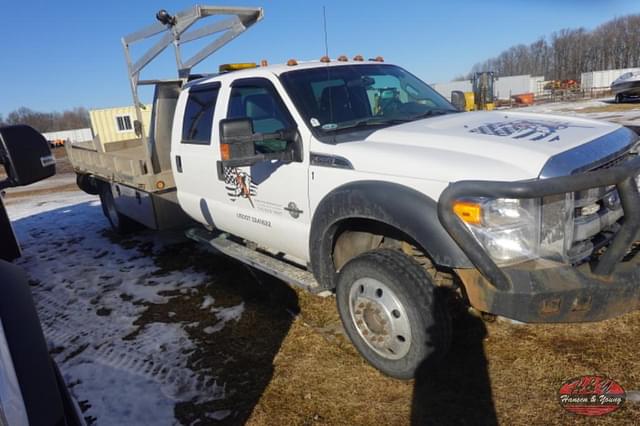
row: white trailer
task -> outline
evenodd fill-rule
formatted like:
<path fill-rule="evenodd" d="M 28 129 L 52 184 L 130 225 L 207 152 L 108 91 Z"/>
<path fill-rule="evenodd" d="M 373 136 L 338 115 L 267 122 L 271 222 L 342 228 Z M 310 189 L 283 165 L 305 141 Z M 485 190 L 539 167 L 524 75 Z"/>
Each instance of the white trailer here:
<path fill-rule="evenodd" d="M 93 137 L 91 128 L 83 128 L 79 129 L 75 129 L 60 131 L 55 131 L 42 133 L 46 140 L 50 141 L 61 140 L 72 144 L 77 143 L 88 142 L 92 141 Z"/>
<path fill-rule="evenodd" d="M 625 68 L 623 69 L 617 69 L 586 72 L 581 74 L 581 86 L 582 90 L 609 90 L 612 82 L 622 75 L 628 72 L 636 72 L 640 71 L 640 68 Z"/>
<path fill-rule="evenodd" d="M 510 76 L 498 77 L 494 83 L 494 95 L 497 99 L 504 100 L 508 100 L 514 95 L 529 93 L 533 93 L 537 96 L 543 94 L 543 86 L 544 76 L 519 75 L 517 76 Z M 449 100 L 451 100 L 451 91 L 472 92 L 472 82 L 469 80 L 462 80 L 443 83 L 438 83 L 432 84 L 433 88 Z"/>

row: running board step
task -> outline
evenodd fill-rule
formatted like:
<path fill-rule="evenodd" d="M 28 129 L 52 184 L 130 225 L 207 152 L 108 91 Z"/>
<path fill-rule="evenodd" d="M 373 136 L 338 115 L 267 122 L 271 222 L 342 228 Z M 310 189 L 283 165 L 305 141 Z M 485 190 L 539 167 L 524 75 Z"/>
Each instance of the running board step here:
<path fill-rule="evenodd" d="M 324 293 L 313 276 L 308 270 L 298 267 L 269 255 L 257 251 L 229 239 L 227 234 L 223 233 L 217 234 L 204 229 L 194 228 L 190 228 L 185 233 L 187 237 L 197 242 L 208 245 L 225 255 L 240 261 L 252 267 L 274 276 L 286 282 L 303 288 L 313 293 Z"/>

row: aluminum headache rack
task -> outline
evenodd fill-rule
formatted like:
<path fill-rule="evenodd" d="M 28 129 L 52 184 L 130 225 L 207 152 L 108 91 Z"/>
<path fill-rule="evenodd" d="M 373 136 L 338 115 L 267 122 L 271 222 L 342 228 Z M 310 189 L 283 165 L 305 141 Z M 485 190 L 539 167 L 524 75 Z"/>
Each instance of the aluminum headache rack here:
<path fill-rule="evenodd" d="M 139 98 L 138 89 L 139 85 L 153 85 L 163 80 L 141 80 L 140 75 L 143 69 L 170 45 L 173 45 L 176 60 L 178 80 L 187 81 L 192 68 L 220 49 L 263 18 L 263 8 L 197 5 L 189 9 L 171 15 L 164 9 L 159 11 L 156 15 L 157 22 L 122 38 L 131 89 L 136 112 L 137 130 L 143 142 L 147 158 L 150 158 L 151 149 L 148 145 L 145 131 L 142 127 L 143 123 L 141 109 L 142 105 Z M 214 35 L 218 36 L 188 59 L 183 59 L 181 47 L 186 43 Z M 135 61 L 132 57 L 131 47 L 134 43 L 162 34 L 161 38 Z M 192 26 L 201 19 L 213 16 L 228 16 L 228 18 L 188 31 Z"/>

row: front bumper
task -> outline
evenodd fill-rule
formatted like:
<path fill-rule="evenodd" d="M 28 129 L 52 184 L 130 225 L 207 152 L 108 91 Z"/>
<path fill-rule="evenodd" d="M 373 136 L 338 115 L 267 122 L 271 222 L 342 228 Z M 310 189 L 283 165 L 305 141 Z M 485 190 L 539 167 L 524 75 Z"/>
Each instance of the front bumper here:
<path fill-rule="evenodd" d="M 640 260 L 630 249 L 640 233 L 640 197 L 635 179 L 640 173 L 640 155 L 613 168 L 567 176 L 529 181 L 507 182 L 465 181 L 452 184 L 441 194 L 438 205 L 438 215 L 443 226 L 460 247 L 477 269 L 460 269 L 456 270 L 463 283 L 472 306 L 479 310 L 525 322 L 569 322 L 596 321 L 616 316 L 640 308 Z M 597 259 L 579 266 L 573 266 L 541 259 L 503 268 L 497 266 L 453 211 L 453 202 L 467 197 L 520 198 L 539 198 L 552 195 L 578 191 L 615 184 L 619 193 L 624 214 L 622 227 L 603 253 Z"/>
<path fill-rule="evenodd" d="M 598 321 L 621 315 L 640 308 L 640 261 L 636 258 L 631 261 L 621 264 L 614 274 L 604 277 L 592 274 L 588 264 L 575 267 L 559 264 L 552 265 L 543 261 L 534 261 L 503 269 L 513 286 L 508 290 L 499 290 L 493 285 L 476 269 L 462 269 L 456 270 L 465 287 L 470 303 L 478 310 L 529 323 L 578 322 Z"/>

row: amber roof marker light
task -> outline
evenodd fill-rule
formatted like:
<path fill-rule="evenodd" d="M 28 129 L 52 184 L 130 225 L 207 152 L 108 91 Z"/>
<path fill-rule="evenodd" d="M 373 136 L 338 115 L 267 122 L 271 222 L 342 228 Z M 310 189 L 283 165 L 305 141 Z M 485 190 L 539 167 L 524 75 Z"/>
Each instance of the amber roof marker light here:
<path fill-rule="evenodd" d="M 248 69 L 255 68 L 257 67 L 256 63 L 229 63 L 227 64 L 223 64 L 219 66 L 219 73 L 235 71 L 244 69 Z"/>

